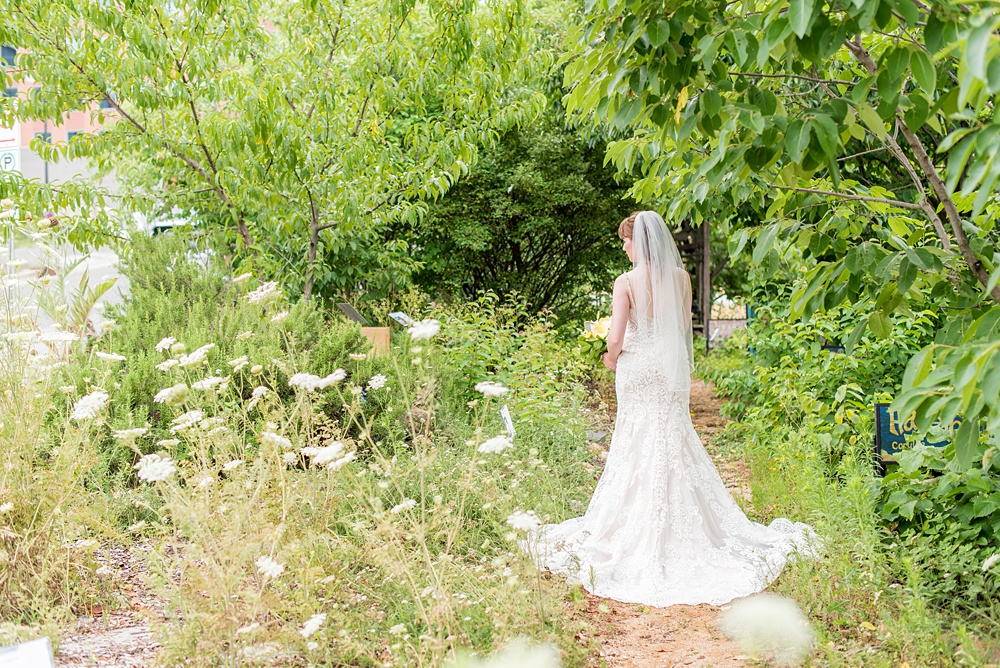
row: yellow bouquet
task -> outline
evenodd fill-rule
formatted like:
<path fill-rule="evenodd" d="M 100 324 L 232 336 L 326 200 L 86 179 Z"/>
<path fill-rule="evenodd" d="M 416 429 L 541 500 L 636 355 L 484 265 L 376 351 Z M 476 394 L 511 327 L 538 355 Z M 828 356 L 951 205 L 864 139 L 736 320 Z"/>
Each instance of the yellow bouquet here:
<path fill-rule="evenodd" d="M 596 364 L 601 364 L 603 354 L 607 351 L 607 339 L 611 324 L 611 317 L 607 316 L 594 321 L 584 321 L 584 329 L 578 337 L 578 341 L 582 355 Z"/>

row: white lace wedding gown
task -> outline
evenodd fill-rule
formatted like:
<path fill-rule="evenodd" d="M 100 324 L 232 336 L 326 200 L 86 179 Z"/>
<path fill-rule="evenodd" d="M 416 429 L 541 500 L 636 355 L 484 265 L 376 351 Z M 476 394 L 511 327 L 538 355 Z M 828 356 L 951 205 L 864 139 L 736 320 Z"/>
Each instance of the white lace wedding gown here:
<path fill-rule="evenodd" d="M 663 370 L 677 367 L 663 363 L 663 353 L 641 337 L 631 310 L 616 374 L 618 413 L 606 465 L 585 515 L 552 525 L 544 525 L 528 538 L 527 545 L 540 566 L 565 574 L 597 596 L 660 607 L 678 604 L 720 604 L 761 591 L 777 577 L 792 552 L 811 552 L 812 531 L 807 525 L 776 518 L 769 527 L 749 520 L 730 495 L 692 425 L 689 410 L 690 375 L 683 355 L 683 374 Z"/>

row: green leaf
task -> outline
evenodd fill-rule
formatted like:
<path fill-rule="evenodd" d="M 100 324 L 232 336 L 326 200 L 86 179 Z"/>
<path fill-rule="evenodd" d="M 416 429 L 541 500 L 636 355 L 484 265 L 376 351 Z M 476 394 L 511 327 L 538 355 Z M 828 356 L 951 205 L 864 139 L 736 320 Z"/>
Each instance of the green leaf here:
<path fill-rule="evenodd" d="M 868 327 L 877 338 L 883 339 L 887 339 L 892 332 L 892 324 L 888 317 L 880 311 L 876 311 L 869 316 L 868 321 Z"/>
<path fill-rule="evenodd" d="M 647 34 L 651 44 L 654 48 L 660 46 L 667 41 L 670 36 L 670 26 L 667 20 L 661 19 L 655 21 L 651 21 L 647 27 Z"/>
<path fill-rule="evenodd" d="M 972 30 L 966 42 L 965 59 L 965 64 L 973 76 L 981 81 L 986 81 L 987 53 L 996 20 L 988 16 L 981 25 Z"/>
<path fill-rule="evenodd" d="M 858 116 L 865 125 L 871 131 L 881 140 L 885 141 L 888 136 L 885 126 L 885 123 L 874 108 L 866 104 L 862 104 L 857 107 Z"/>
<path fill-rule="evenodd" d="M 752 256 L 753 263 L 759 265 L 763 260 L 765 255 L 771 250 L 780 230 L 780 223 L 775 223 L 759 234 Z"/>
<path fill-rule="evenodd" d="M 804 37 L 813 19 L 814 0 L 790 0 L 789 5 L 788 16 L 791 27 L 794 33 L 800 38 Z"/>
<path fill-rule="evenodd" d="M 975 420 L 969 419 L 968 415 L 955 434 L 954 440 L 955 454 L 957 464 L 963 469 L 967 469 L 971 467 L 976 458 L 978 447 L 978 443 L 979 431 Z"/>
<path fill-rule="evenodd" d="M 933 60 L 926 52 L 918 48 L 914 48 L 911 54 L 910 61 L 910 66 L 915 81 L 929 96 L 933 96 L 936 86 L 936 77 L 937 75 Z"/>
<path fill-rule="evenodd" d="M 797 119 L 789 127 L 786 133 L 785 142 L 785 146 L 790 158 L 793 162 L 800 163 L 809 144 L 810 134 L 809 124 Z"/>

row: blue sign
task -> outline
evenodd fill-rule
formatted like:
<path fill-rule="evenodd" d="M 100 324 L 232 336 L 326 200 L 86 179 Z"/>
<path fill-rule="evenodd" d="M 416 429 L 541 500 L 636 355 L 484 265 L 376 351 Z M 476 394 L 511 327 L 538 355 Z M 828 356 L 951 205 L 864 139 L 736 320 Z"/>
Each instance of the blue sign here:
<path fill-rule="evenodd" d="M 897 411 L 890 411 L 888 403 L 875 403 L 875 439 L 876 455 L 880 457 L 882 461 L 895 461 L 895 455 L 910 446 L 907 442 L 906 436 L 918 432 L 915 422 L 915 414 L 908 415 L 904 420 Z M 931 442 L 924 437 L 923 445 L 940 447 L 945 445 L 950 441 L 946 440 Z M 950 426 L 950 430 L 956 430 L 961 423 L 961 418 L 956 418 Z"/>

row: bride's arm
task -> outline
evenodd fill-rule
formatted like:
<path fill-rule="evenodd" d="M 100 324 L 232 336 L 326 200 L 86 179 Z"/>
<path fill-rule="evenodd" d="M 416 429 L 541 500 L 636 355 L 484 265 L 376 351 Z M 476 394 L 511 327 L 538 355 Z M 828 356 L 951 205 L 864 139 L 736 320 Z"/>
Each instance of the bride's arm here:
<path fill-rule="evenodd" d="M 617 360 L 622 350 L 630 306 L 629 301 L 625 275 L 618 277 L 615 281 L 613 289 L 612 310 L 612 320 L 610 329 L 607 339 L 608 352 L 604 355 L 604 363 L 609 369 L 616 370 Z"/>

